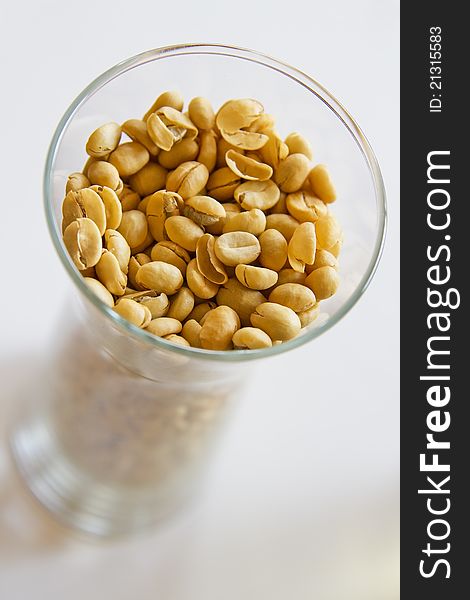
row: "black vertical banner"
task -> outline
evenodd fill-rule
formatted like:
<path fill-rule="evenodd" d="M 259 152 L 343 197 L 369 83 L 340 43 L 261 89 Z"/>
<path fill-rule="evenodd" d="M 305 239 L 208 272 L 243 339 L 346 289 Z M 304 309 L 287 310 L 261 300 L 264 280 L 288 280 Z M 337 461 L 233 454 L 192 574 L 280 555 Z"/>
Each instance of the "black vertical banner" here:
<path fill-rule="evenodd" d="M 458 3 L 430 1 L 420 4 L 402 3 L 401 24 L 401 441 L 401 599 L 458 599 L 468 596 L 469 554 L 468 548 L 470 500 L 467 483 L 470 479 L 470 423 L 468 407 L 470 400 L 466 380 L 470 375 L 469 321 L 467 312 L 470 269 L 470 186 L 466 179 L 470 172 L 468 83 L 468 25 Z"/>

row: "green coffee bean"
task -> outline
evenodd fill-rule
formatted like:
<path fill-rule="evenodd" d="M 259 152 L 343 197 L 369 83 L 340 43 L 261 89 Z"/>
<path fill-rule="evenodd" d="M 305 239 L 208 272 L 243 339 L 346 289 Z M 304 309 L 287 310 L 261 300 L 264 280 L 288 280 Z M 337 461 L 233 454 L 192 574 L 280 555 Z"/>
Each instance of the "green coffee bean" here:
<path fill-rule="evenodd" d="M 117 147 L 110 155 L 108 159 L 111 164 L 114 165 L 119 173 L 120 177 L 126 178 L 138 172 L 148 163 L 150 156 L 148 150 L 141 144 L 137 142 L 126 142 Z"/>
<path fill-rule="evenodd" d="M 259 261 L 263 267 L 276 271 L 280 271 L 287 261 L 287 253 L 288 247 L 287 242 L 282 233 L 275 229 L 267 229 L 260 234 L 259 239 L 261 250 Z"/>
<path fill-rule="evenodd" d="M 210 130 L 208 131 L 200 131 L 200 140 L 199 152 L 197 156 L 197 162 L 205 165 L 209 173 L 212 173 L 216 165 L 217 157 L 217 137 L 214 131 Z M 193 158 L 189 158 L 185 160 L 193 160 Z"/>
<path fill-rule="evenodd" d="M 327 215 L 317 221 L 315 225 L 317 238 L 319 247 L 325 250 L 331 250 L 341 239 L 342 235 L 341 228 L 336 218 L 332 215 Z"/>
<path fill-rule="evenodd" d="M 334 268 L 329 266 L 325 266 L 317 269 L 308 275 L 305 281 L 305 285 L 309 287 L 314 293 L 318 300 L 323 300 L 328 298 L 335 294 L 339 285 L 339 276 L 337 270 Z"/>
<path fill-rule="evenodd" d="M 181 287 L 177 293 L 172 297 L 170 307 L 167 314 L 168 317 L 174 318 L 182 322 L 185 320 L 194 308 L 194 295 L 191 290 L 186 287 Z"/>
<path fill-rule="evenodd" d="M 226 350 L 232 347 L 232 338 L 234 334 L 240 327 L 240 320 L 238 314 L 231 308 L 227 306 L 219 306 L 206 314 L 199 335 L 200 344 L 202 348 L 210 350 Z"/>
<path fill-rule="evenodd" d="M 175 143 L 169 151 L 161 151 L 158 157 L 158 161 L 163 168 L 167 169 L 175 169 L 182 163 L 195 160 L 199 152 L 199 144 L 194 140 L 185 138 L 177 143 Z M 198 162 L 204 162 L 199 160 Z"/>
<path fill-rule="evenodd" d="M 63 235 L 63 240 L 68 252 L 76 267 L 80 270 L 95 266 L 100 259 L 102 251 L 102 244 L 100 231 L 93 220 L 86 218 L 78 218 L 67 226 Z"/>
<path fill-rule="evenodd" d="M 228 150 L 225 156 L 225 159 L 228 167 L 239 177 L 246 180 L 259 181 L 265 181 L 271 178 L 273 172 L 271 166 L 253 159 L 233 150 Z"/>
<path fill-rule="evenodd" d="M 86 151 L 90 157 L 97 158 L 105 158 L 118 146 L 121 136 L 121 127 L 116 123 L 110 122 L 100 127 L 93 132 L 89 138 L 86 145 Z"/>
<path fill-rule="evenodd" d="M 250 210 L 256 208 L 266 211 L 275 206 L 280 197 L 280 191 L 276 184 L 270 180 L 265 181 L 247 181 L 238 186 L 237 187 L 234 192 L 234 196 L 237 202 L 246 210 Z"/>
<path fill-rule="evenodd" d="M 106 249 L 112 253 L 117 259 L 120 267 L 123 273 L 127 274 L 129 261 L 131 256 L 131 249 L 125 238 L 119 232 L 112 229 L 107 229 L 104 236 L 105 238 Z"/>
<path fill-rule="evenodd" d="M 132 249 L 136 248 L 145 241 L 148 233 L 148 225 L 146 217 L 140 210 L 131 210 L 123 213 L 121 222 L 117 230 L 123 235 L 130 247 Z"/>
<path fill-rule="evenodd" d="M 194 319 L 190 319 L 183 325 L 182 330 L 182 337 L 189 343 L 191 347 L 200 348 L 200 332 L 202 328 L 200 324 Z"/>
<path fill-rule="evenodd" d="M 181 322 L 176 319 L 167 317 L 159 317 L 161 318 L 152 319 L 148 325 L 147 324 L 146 330 L 154 335 L 161 337 L 181 332 L 182 328 Z"/>
<path fill-rule="evenodd" d="M 115 166 L 110 163 L 103 161 L 97 161 L 92 164 L 88 170 L 88 178 L 93 185 L 96 185 L 108 187 L 114 190 L 118 187 L 120 180 L 120 175 Z"/>
<path fill-rule="evenodd" d="M 204 233 L 203 229 L 192 220 L 190 218 L 183 216 L 172 216 L 165 221 L 165 230 L 170 240 L 174 242 L 183 248 L 190 252 L 195 252 L 198 240 Z"/>
<path fill-rule="evenodd" d="M 105 207 L 106 223 L 106 229 L 117 229 L 121 223 L 122 217 L 122 205 L 115 191 L 108 187 L 102 186 L 94 185 L 90 188 L 99 195 Z"/>
<path fill-rule="evenodd" d="M 239 349 L 246 349 L 250 350 L 266 348 L 272 346 L 272 341 L 268 334 L 259 328 L 251 327 L 243 327 L 235 332 L 232 338 L 234 348 Z"/>
<path fill-rule="evenodd" d="M 295 192 L 300 189 L 306 178 L 309 172 L 310 166 L 308 158 L 302 154 L 298 153 L 296 154 L 292 154 L 280 162 L 274 174 L 275 181 L 282 191 L 289 193 Z"/>
<path fill-rule="evenodd" d="M 136 278 L 136 282 L 144 288 L 154 290 L 158 293 L 163 293 L 171 295 L 177 292 L 181 287 L 183 283 L 183 277 L 180 270 L 173 265 L 158 261 L 151 261 L 141 266 L 137 272 Z"/>
<path fill-rule="evenodd" d="M 291 268 L 284 268 L 279 271 L 277 286 L 287 283 L 294 283 L 303 284 L 307 276 L 305 272 L 298 272 Z"/>
<path fill-rule="evenodd" d="M 309 192 L 301 190 L 287 195 L 286 200 L 286 207 L 288 212 L 301 223 L 307 221 L 314 223 L 320 218 L 327 216 L 327 208 L 324 202 Z"/>
<path fill-rule="evenodd" d="M 266 229 L 275 229 L 279 231 L 285 238 L 289 242 L 292 237 L 294 232 L 300 224 L 296 219 L 289 215 L 285 214 L 269 214 L 266 218 Z"/>
<path fill-rule="evenodd" d="M 162 337 L 165 337 L 163 338 L 175 344 L 182 346 L 190 347 L 190 343 L 183 337 L 179 335 L 175 334 L 169 334 Z"/>
<path fill-rule="evenodd" d="M 184 200 L 194 196 L 198 195 L 205 186 L 208 181 L 209 173 L 205 165 L 194 161 L 189 161 L 179 165 L 177 168 L 168 175 L 166 183 L 167 190 L 177 192 Z"/>
<path fill-rule="evenodd" d="M 86 284 L 97 297 L 105 304 L 110 307 L 114 307 L 114 300 L 112 295 L 102 283 L 96 279 L 92 277 L 85 277 L 84 280 Z"/>
<path fill-rule="evenodd" d="M 129 177 L 129 183 L 136 192 L 142 196 L 147 196 L 155 192 L 164 188 L 168 171 L 158 164 L 153 162 L 148 162 L 145 166 L 133 175 Z"/>
<path fill-rule="evenodd" d="M 227 219 L 223 228 L 223 233 L 226 234 L 232 232 L 246 232 L 255 236 L 259 235 L 266 229 L 266 217 L 263 211 L 255 208 L 248 211 L 244 211 L 238 214 L 234 214 L 228 221 Z"/>
<path fill-rule="evenodd" d="M 250 317 L 251 323 L 253 326 L 261 329 L 267 333 L 273 341 L 276 340 L 285 341 L 293 338 L 300 332 L 301 324 L 298 316 L 293 310 L 285 306 L 276 303 L 266 302 L 257 307 Z"/>
<path fill-rule="evenodd" d="M 214 247 L 215 253 L 218 259 L 225 265 L 234 267 L 240 264 L 248 264 L 257 259 L 261 251 L 260 243 L 256 237 L 251 233 L 243 231 L 234 231 L 225 233 L 216 239 Z"/>
<path fill-rule="evenodd" d="M 224 219 L 226 215 L 224 207 L 216 200 L 208 196 L 198 195 L 200 196 L 194 196 L 186 200 L 183 211 L 183 214 L 192 220 L 198 225 L 202 227 L 213 225 Z"/>
<path fill-rule="evenodd" d="M 189 117 L 198 129 L 209 130 L 213 128 L 215 124 L 215 114 L 210 102 L 206 98 L 200 97 L 195 97 L 189 102 L 188 109 Z"/>
<path fill-rule="evenodd" d="M 129 298 L 121 298 L 113 309 L 122 317 L 130 322 L 137 327 L 144 328 L 148 326 L 152 319 L 151 311 L 145 306 Z"/>
<path fill-rule="evenodd" d="M 295 271 L 304 272 L 306 263 L 310 265 L 314 263 L 316 250 L 316 239 L 315 226 L 310 222 L 304 222 L 297 227 L 293 234 L 288 246 L 288 259 L 291 266 Z"/>
<path fill-rule="evenodd" d="M 319 315 L 320 309 L 320 305 L 318 301 L 313 307 L 304 311 L 297 313 L 298 316 L 301 323 L 301 327 L 303 328 L 309 325 L 316 320 Z"/>
<path fill-rule="evenodd" d="M 258 290 L 265 290 L 275 285 L 278 279 L 278 275 L 276 271 L 266 268 L 249 265 L 240 264 L 235 267 L 235 274 L 238 280 L 245 286 L 251 289 Z"/>
<path fill-rule="evenodd" d="M 329 251 L 317 248 L 313 265 L 306 265 L 306 272 L 310 273 L 314 270 L 325 266 L 329 266 L 338 269 L 338 262 L 335 256 Z"/>
<path fill-rule="evenodd" d="M 224 103 L 217 113 L 216 118 L 216 123 L 219 130 L 230 133 L 234 133 L 242 129 L 250 126 L 264 111 L 264 107 L 259 101 L 251 99 L 233 99 Z"/>
<path fill-rule="evenodd" d="M 228 279 L 227 273 L 224 264 L 220 261 L 215 252 L 215 237 L 207 233 L 198 239 L 196 250 L 196 258 L 198 269 L 202 275 L 212 282 L 219 285 L 225 283 Z"/>
<path fill-rule="evenodd" d="M 309 287 L 296 283 L 286 283 L 275 287 L 269 296 L 269 301 L 289 307 L 296 313 L 302 312 L 308 310 L 317 304 L 315 295 Z"/>
<path fill-rule="evenodd" d="M 200 298 L 207 299 L 213 298 L 218 293 L 219 286 L 208 279 L 198 270 L 196 259 L 192 259 L 188 265 L 186 273 L 187 283 L 191 291 Z"/>
<path fill-rule="evenodd" d="M 327 204 L 334 202 L 336 199 L 336 192 L 328 171 L 325 165 L 316 165 L 310 172 L 308 176 L 309 182 L 313 191 L 321 200 Z"/>
<path fill-rule="evenodd" d="M 299 153 L 305 155 L 307 159 L 312 160 L 313 154 L 311 146 L 308 140 L 300 134 L 296 132 L 293 132 L 286 137 L 285 142 L 289 149 L 289 154 L 294 154 Z"/>
<path fill-rule="evenodd" d="M 89 180 L 83 173 L 77 172 L 69 175 L 67 180 L 66 187 L 66 193 L 73 191 L 78 191 L 91 185 Z"/>
<path fill-rule="evenodd" d="M 114 295 L 120 296 L 124 295 L 127 283 L 127 276 L 122 271 L 115 255 L 107 250 L 103 250 L 101 257 L 95 267 L 96 273 L 98 278 L 108 291 Z"/>
<path fill-rule="evenodd" d="M 149 109 L 144 115 L 143 120 L 146 121 L 150 115 L 159 109 L 166 106 L 171 107 L 179 111 L 182 111 L 184 103 L 184 99 L 180 92 L 176 91 L 166 91 L 159 95 L 155 101 Z"/>

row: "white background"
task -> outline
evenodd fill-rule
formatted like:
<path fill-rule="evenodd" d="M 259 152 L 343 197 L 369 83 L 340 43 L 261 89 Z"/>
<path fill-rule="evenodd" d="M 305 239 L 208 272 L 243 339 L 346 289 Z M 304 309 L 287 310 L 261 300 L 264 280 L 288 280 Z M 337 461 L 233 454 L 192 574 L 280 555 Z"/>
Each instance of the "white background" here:
<path fill-rule="evenodd" d="M 42 209 L 41 180 L 46 150 L 56 124 L 71 100 L 97 75 L 124 58 L 148 48 L 191 41 L 224 42 L 258 49 L 296 66 L 315 77 L 336 95 L 363 127 L 380 161 L 387 189 L 390 215 L 387 243 L 380 268 L 366 295 L 340 324 L 312 344 L 261 364 L 249 395 L 241 405 L 219 453 L 203 497 L 184 516 L 145 538 L 102 544 L 81 541 L 60 528 L 29 499 L 13 475 L 3 437 L 0 449 L 0 600 L 108 600 L 265 600 L 353 600 L 390 600 L 398 598 L 398 403 L 399 233 L 398 228 L 399 0 L 259 1 L 213 2 L 208 0 L 169 2 L 138 0 L 30 1 L 3 3 L 0 9 L 1 91 L 1 184 L 0 253 L 2 266 L 0 304 L 0 424 L 7 425 L 19 383 L 32 373 L 36 356 L 47 351 L 47 341 L 69 285 L 49 241 Z"/>

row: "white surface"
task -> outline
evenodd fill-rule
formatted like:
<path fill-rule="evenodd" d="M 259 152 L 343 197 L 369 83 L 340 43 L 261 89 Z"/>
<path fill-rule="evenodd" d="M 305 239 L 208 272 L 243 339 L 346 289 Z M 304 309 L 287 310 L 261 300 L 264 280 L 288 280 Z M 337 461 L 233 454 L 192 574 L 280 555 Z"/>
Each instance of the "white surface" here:
<path fill-rule="evenodd" d="M 0 599 L 138 600 L 335 599 L 384 600 L 398 598 L 398 290 L 398 122 L 399 2 L 374 0 L 272 3 L 266 1 L 157 3 L 143 0 L 69 3 L 62 1 L 14 2 L 0 9 L 2 72 L 1 112 L 2 116 L 2 231 L 0 237 L 2 269 L 0 304 L 0 422 L 6 423 L 19 381 L 26 377 L 38 354 L 46 352 L 46 341 L 69 284 L 49 241 L 42 210 L 41 177 L 47 145 L 60 116 L 77 93 L 98 74 L 125 57 L 151 47 L 190 41 L 220 41 L 258 49 L 291 63 L 317 78 L 343 102 L 361 125 L 379 157 L 388 191 L 390 217 L 387 244 L 377 276 L 363 299 L 342 322 L 315 343 L 264 363 L 222 446 L 203 498 L 181 518 L 147 537 L 103 545 L 80 541 L 61 529 L 33 504 L 14 478 L 3 443 L 0 453 Z"/>

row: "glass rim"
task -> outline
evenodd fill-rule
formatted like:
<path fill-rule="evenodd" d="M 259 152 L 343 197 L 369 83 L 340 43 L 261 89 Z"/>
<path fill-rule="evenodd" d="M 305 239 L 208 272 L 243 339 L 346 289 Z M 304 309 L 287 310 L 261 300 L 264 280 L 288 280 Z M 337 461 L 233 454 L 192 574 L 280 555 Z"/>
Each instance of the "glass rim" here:
<path fill-rule="evenodd" d="M 358 124 L 337 99 L 321 84 L 297 68 L 260 52 L 240 47 L 221 44 L 192 43 L 167 46 L 145 51 L 120 62 L 97 77 L 75 98 L 62 117 L 54 133 L 48 150 L 44 172 L 43 189 L 47 225 L 58 255 L 68 274 L 81 293 L 105 317 L 129 335 L 156 348 L 195 358 L 228 362 L 234 362 L 259 359 L 281 354 L 315 339 L 339 322 L 355 305 L 368 287 L 376 271 L 384 246 L 387 217 L 386 194 L 379 164 L 370 144 Z M 377 231 L 373 253 L 366 270 L 351 296 L 332 317 L 292 339 L 271 347 L 255 350 L 214 351 L 177 345 L 137 327 L 121 317 L 110 307 L 105 304 L 91 291 L 69 257 L 55 223 L 52 199 L 53 182 L 52 175 L 58 148 L 64 133 L 80 107 L 101 88 L 127 71 L 153 61 L 170 57 L 196 54 L 209 54 L 241 59 L 256 63 L 287 76 L 309 90 L 330 109 L 348 130 L 354 139 L 365 159 L 373 182 L 378 215 Z"/>

